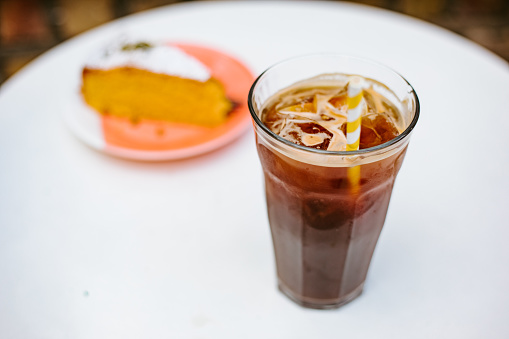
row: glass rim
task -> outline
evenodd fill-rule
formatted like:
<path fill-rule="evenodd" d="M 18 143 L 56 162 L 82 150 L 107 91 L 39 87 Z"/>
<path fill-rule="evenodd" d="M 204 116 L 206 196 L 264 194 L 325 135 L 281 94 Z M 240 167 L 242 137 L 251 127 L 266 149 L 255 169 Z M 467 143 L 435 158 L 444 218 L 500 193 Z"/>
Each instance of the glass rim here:
<path fill-rule="evenodd" d="M 400 74 L 391 68 L 368 58 L 360 57 L 352 55 L 336 53 L 313 53 L 304 55 L 288 58 L 278 62 L 269 67 L 259 75 L 251 86 L 248 96 L 248 107 L 251 115 L 255 123 L 259 127 L 268 135 L 278 141 L 292 148 L 311 153 L 327 155 L 348 156 L 363 155 L 385 149 L 400 142 L 406 138 L 413 130 L 418 120 L 420 113 L 420 103 L 416 92 L 412 85 Z M 408 92 L 415 98 L 415 113 L 413 119 L 403 132 L 394 139 L 373 147 L 352 151 L 333 151 L 317 149 L 296 144 L 280 136 L 273 132 L 263 123 L 254 110 L 252 99 L 256 85 L 265 74 L 276 67 L 284 63 L 295 60 L 308 58 L 317 56 L 340 57 L 345 57 L 359 60 L 385 69 L 399 77 L 412 89 Z"/>

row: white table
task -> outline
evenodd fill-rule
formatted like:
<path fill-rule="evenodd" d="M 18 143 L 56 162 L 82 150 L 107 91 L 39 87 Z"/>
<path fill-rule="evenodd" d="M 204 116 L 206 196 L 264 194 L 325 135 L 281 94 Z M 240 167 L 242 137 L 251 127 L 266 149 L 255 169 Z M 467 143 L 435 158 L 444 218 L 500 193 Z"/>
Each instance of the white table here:
<path fill-rule="evenodd" d="M 0 338 L 194 338 L 509 338 L 509 223 L 507 218 L 509 207 L 509 67 L 505 61 L 469 41 L 437 27 L 387 11 L 344 3 L 199 2 L 166 7 L 118 20 L 66 42 L 37 59 L 0 88 Z M 336 311 L 306 310 L 295 305 L 276 290 L 272 247 L 264 203 L 262 176 L 251 131 L 226 148 L 192 159 L 160 163 L 144 163 L 116 159 L 94 151 L 73 137 L 60 118 L 67 97 L 76 89 L 84 56 L 122 33 L 209 45 L 238 57 L 257 74 L 276 61 L 302 53 L 332 51 L 371 57 L 401 72 L 414 86 L 421 100 L 421 115 L 395 188 L 386 224 L 373 260 L 363 296 Z"/>

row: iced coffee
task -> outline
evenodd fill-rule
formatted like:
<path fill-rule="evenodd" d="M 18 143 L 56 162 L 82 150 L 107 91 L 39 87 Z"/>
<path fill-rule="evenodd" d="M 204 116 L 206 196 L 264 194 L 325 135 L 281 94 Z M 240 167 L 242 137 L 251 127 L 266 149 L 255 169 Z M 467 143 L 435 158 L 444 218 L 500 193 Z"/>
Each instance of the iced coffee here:
<path fill-rule="evenodd" d="M 384 223 L 395 179 L 400 168 L 408 145 L 408 137 L 418 118 L 418 102 L 414 92 L 405 80 L 382 67 L 393 76 L 388 82 L 401 79 L 397 93 L 378 79 L 371 78 L 366 70 L 363 75 L 365 108 L 361 121 L 360 150 L 352 152 L 346 152 L 346 141 L 348 112 L 347 101 L 348 82 L 352 74 L 336 68 L 334 61 L 337 56 L 327 56 L 333 67 L 313 76 L 297 79 L 292 71 L 295 82 L 282 81 L 281 73 L 272 80 L 270 72 L 286 67 L 284 62 L 263 74 L 252 87 L 249 100 L 257 134 L 257 148 L 264 172 L 268 214 L 274 246 L 279 287 L 282 292 L 300 305 L 315 308 L 335 308 L 353 299 L 361 293 L 375 247 Z M 297 63 L 312 62 L 313 57 L 296 59 Z M 354 67 L 358 75 L 363 67 Z"/>

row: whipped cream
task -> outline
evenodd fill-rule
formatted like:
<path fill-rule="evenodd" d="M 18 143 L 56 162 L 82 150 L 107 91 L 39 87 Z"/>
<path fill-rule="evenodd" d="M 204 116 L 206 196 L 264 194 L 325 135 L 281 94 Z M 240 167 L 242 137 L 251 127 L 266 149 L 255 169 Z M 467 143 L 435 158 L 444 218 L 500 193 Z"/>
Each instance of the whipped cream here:
<path fill-rule="evenodd" d="M 92 56 L 86 64 L 86 68 L 106 70 L 123 67 L 130 67 L 137 68 L 157 73 L 191 79 L 203 82 L 207 81 L 211 77 L 209 69 L 196 59 L 178 48 L 170 45 L 160 44 L 155 44 L 138 41 L 136 42 L 126 42 L 118 43 Z"/>

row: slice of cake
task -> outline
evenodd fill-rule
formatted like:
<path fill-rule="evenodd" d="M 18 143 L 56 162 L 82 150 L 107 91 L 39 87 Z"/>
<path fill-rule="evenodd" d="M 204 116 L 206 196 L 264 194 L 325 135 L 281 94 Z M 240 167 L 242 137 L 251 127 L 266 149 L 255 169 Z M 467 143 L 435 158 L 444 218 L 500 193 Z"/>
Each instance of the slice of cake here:
<path fill-rule="evenodd" d="M 176 47 L 162 44 L 158 45 L 141 42 L 125 43 L 113 46 L 91 60 L 83 69 L 82 95 L 86 103 L 102 114 L 128 118 L 135 123 L 142 119 L 161 120 L 213 127 L 223 123 L 234 106 L 227 98 L 222 84 L 211 76 L 209 70 L 197 60 Z"/>

